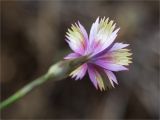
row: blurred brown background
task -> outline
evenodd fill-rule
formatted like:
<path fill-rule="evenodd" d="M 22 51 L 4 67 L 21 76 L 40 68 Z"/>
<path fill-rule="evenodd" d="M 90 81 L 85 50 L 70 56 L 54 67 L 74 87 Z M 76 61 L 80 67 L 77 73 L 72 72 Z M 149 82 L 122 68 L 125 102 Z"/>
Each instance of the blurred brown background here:
<path fill-rule="evenodd" d="M 65 40 L 65 33 L 72 23 L 79 21 L 84 25 L 88 32 L 92 24 L 98 16 L 102 17 L 105 16 L 114 20 L 121 29 L 116 40 L 122 42 L 131 44 L 130 48 L 132 49 L 133 55 L 133 64 L 130 65 L 130 70 L 126 72 L 122 72 L 116 73 L 119 85 L 114 89 L 103 92 L 98 91 L 94 88 L 87 75 L 84 79 L 79 81 L 69 78 L 56 82 L 51 81 L 33 91 L 22 99 L 3 111 L 1 111 L 1 118 L 6 119 L 33 119 L 74 118 L 115 119 L 158 119 L 159 117 L 160 100 L 159 61 L 160 52 L 159 47 L 160 43 L 159 28 L 159 7 L 160 3 L 158 0 L 132 1 L 123 0 L 125 1 L 73 1 L 69 0 L 63 1 L 50 0 L 46 1 L 43 0 L 39 1 L 3 0 L 1 2 L 1 51 L 0 55 L 1 65 L 0 74 L 1 96 L 1 101 L 11 95 L 20 88 L 40 75 L 46 72 L 50 65 L 63 58 L 64 55 L 69 52 L 69 48 Z"/>

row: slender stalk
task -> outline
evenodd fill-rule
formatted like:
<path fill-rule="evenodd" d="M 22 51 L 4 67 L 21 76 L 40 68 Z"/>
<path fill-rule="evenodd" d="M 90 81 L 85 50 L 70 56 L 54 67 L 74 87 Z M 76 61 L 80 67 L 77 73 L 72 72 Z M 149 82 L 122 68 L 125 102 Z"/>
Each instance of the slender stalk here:
<path fill-rule="evenodd" d="M 84 56 L 85 57 L 81 57 L 73 60 L 64 60 L 57 63 L 50 67 L 47 73 L 36 79 L 26 85 L 21 89 L 11 96 L 2 102 L 0 104 L 0 110 L 1 110 L 7 107 L 15 102 L 27 94 L 35 88 L 46 82 L 51 79 L 55 81 L 55 80 L 59 80 L 64 78 L 68 76 L 70 72 L 88 60 L 88 57 Z"/>
<path fill-rule="evenodd" d="M 42 84 L 48 80 L 49 80 L 49 78 L 48 74 L 46 74 L 36 79 L 25 86 L 14 94 L 7 99 L 1 103 L 0 104 L 0 109 L 3 109 L 10 105 L 16 101 L 24 96 L 28 93 L 34 88 L 37 86 L 41 85 Z"/>

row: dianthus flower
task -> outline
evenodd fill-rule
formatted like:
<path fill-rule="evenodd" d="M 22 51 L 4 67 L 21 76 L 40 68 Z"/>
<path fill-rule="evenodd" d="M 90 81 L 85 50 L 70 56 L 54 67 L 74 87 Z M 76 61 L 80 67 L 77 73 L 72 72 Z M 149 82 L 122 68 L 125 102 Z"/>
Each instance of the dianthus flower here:
<path fill-rule="evenodd" d="M 133 54 L 128 51 L 130 50 L 125 48 L 130 44 L 116 43 L 113 41 L 117 38 L 117 34 L 120 29 L 121 28 L 115 29 L 116 25 L 113 21 L 109 21 L 109 18 L 106 19 L 105 17 L 102 19 L 97 18 L 95 22 L 93 23 L 91 27 L 89 37 L 84 27 L 79 22 L 74 25 L 71 26 L 71 30 L 69 28 L 66 36 L 66 40 L 73 52 L 66 56 L 64 59 L 74 59 L 83 56 L 89 56 L 89 60 L 85 63 L 83 64 L 72 72 L 70 73 L 70 77 L 71 76 L 77 80 L 83 78 L 88 71 L 88 73 L 91 81 L 95 87 L 96 89 L 105 90 L 105 88 L 111 86 L 111 84 L 114 88 L 114 84 L 118 84 L 116 77 L 113 72 L 128 70 L 127 66 L 131 63 L 131 58 L 129 57 Z M 108 75 L 109 83 L 106 79 Z"/>

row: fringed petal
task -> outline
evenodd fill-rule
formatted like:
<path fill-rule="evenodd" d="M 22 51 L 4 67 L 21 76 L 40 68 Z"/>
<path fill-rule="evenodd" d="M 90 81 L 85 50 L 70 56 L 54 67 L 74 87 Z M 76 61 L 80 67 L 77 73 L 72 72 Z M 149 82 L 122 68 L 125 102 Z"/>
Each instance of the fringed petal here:
<path fill-rule="evenodd" d="M 93 63 L 105 69 L 112 71 L 120 71 L 127 70 L 129 69 L 123 66 L 124 65 L 115 64 L 102 60 L 97 60 Z"/>
<path fill-rule="evenodd" d="M 91 48 L 93 45 L 93 43 L 97 34 L 98 30 L 99 22 L 99 16 L 93 24 L 92 24 L 89 36 L 89 45 Z M 90 49 L 92 50 L 93 48 Z"/>
<path fill-rule="evenodd" d="M 107 75 L 111 84 L 114 87 L 114 83 L 118 84 L 118 82 L 115 75 L 114 75 L 114 73 L 108 70 L 104 70 Z M 115 82 L 113 83 L 113 82 Z"/>
<path fill-rule="evenodd" d="M 76 80 L 81 79 L 83 78 L 86 73 L 87 69 L 87 64 L 86 63 L 82 65 L 76 69 L 72 72 L 71 71 L 70 76 L 72 76 L 73 79 L 75 77 Z"/>
<path fill-rule="evenodd" d="M 114 41 L 117 36 L 117 32 L 118 32 L 120 28 L 119 28 L 114 31 L 115 27 L 115 24 L 113 24 L 113 21 L 109 21 L 109 18 L 105 19 L 105 16 L 104 18 L 100 20 L 100 21 L 99 23 L 99 19 L 98 17 L 95 23 L 94 22 L 91 28 L 89 39 L 90 53 L 92 52 L 94 54 L 92 54 L 93 56 L 99 53 L 100 52 L 101 52 L 110 46 Z"/>
<path fill-rule="evenodd" d="M 102 76 L 100 74 L 93 65 L 89 64 L 88 70 L 89 76 L 91 80 L 91 81 L 96 88 L 97 90 L 98 88 L 102 91 L 105 90 L 105 87 Z"/>
<path fill-rule="evenodd" d="M 97 89 L 98 89 L 96 77 L 95 79 L 95 70 L 93 66 L 89 64 L 88 65 L 88 73 L 91 81 L 95 87 Z"/>
<path fill-rule="evenodd" d="M 113 51 L 121 49 L 126 47 L 130 45 L 129 44 L 117 43 L 115 43 L 111 49 L 108 51 Z"/>
<path fill-rule="evenodd" d="M 133 58 L 129 57 L 133 54 L 131 53 L 130 53 L 128 49 L 118 49 L 121 47 L 127 46 L 127 44 L 120 44 L 120 46 L 115 47 L 111 50 L 110 50 L 106 53 L 103 55 L 97 57 L 96 59 L 102 61 L 102 63 L 109 63 L 114 64 L 127 66 L 131 63 L 132 63 L 131 59 Z"/>
<path fill-rule="evenodd" d="M 74 59 L 80 57 L 80 54 L 76 53 L 72 53 L 68 54 L 68 55 L 63 58 L 65 59 Z"/>
<path fill-rule="evenodd" d="M 73 51 L 82 55 L 83 54 L 84 54 L 87 48 L 88 40 L 88 36 L 86 31 L 84 27 L 78 22 L 78 26 L 77 24 L 71 26 L 71 29 L 68 29 L 67 35 L 66 36 L 67 40 L 66 40 L 70 47 Z"/>
<path fill-rule="evenodd" d="M 88 43 L 88 36 L 87 32 L 84 27 L 83 27 L 79 21 L 78 22 L 78 23 L 80 30 L 83 34 L 83 38 L 84 37 L 86 41 L 84 41 Z"/>

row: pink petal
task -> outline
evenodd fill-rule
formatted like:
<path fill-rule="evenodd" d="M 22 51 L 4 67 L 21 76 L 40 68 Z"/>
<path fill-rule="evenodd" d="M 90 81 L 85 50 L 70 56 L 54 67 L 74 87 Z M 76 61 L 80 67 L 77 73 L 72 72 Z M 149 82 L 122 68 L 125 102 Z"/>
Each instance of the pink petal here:
<path fill-rule="evenodd" d="M 95 87 L 97 89 L 98 89 L 96 77 L 95 74 L 96 76 L 96 71 L 93 65 L 89 64 L 88 65 L 88 73 L 91 80 L 91 81 Z"/>
<path fill-rule="evenodd" d="M 96 51 L 102 52 L 101 51 L 105 50 L 106 48 L 108 48 L 114 41 L 117 36 L 117 32 L 120 30 L 120 28 L 116 29 L 113 33 L 111 33 L 110 37 L 106 39 L 106 42 L 102 44 L 101 43 L 99 48 L 101 49 Z M 100 47 L 101 47 L 101 48 Z M 97 52 L 98 53 L 98 52 Z"/>
<path fill-rule="evenodd" d="M 76 53 L 81 54 L 85 53 L 84 52 L 83 44 L 80 43 L 73 40 L 71 41 L 71 38 L 69 38 L 70 40 L 65 39 L 67 40 L 66 41 L 69 45 L 72 50 Z"/>
<path fill-rule="evenodd" d="M 78 24 L 81 32 L 82 32 L 84 39 L 84 43 L 83 44 L 85 48 L 84 47 L 85 51 L 83 52 L 87 53 L 88 49 L 89 40 L 88 39 L 88 35 L 85 29 L 80 23 L 78 20 Z"/>
<path fill-rule="evenodd" d="M 104 60 L 98 60 L 93 63 L 105 69 L 112 71 L 119 71 L 128 70 L 128 68 L 127 68 L 122 65 L 110 63 Z"/>
<path fill-rule="evenodd" d="M 83 35 L 86 41 L 88 41 L 88 35 L 85 29 L 80 23 L 78 20 L 78 24 L 82 33 L 83 33 Z"/>
<path fill-rule="evenodd" d="M 98 17 L 95 22 L 95 23 L 92 24 L 89 36 L 89 42 L 90 48 L 91 46 L 92 47 L 94 40 L 98 30 L 99 21 L 99 17 Z M 91 49 L 92 49 L 93 48 L 91 48 Z"/>
<path fill-rule="evenodd" d="M 80 57 L 80 55 L 76 53 L 72 53 L 68 54 L 68 55 L 63 58 L 65 59 L 72 59 Z"/>
<path fill-rule="evenodd" d="M 70 30 L 69 28 L 66 36 L 67 40 L 66 40 L 70 47 L 73 51 L 82 55 L 84 54 L 87 48 L 88 42 L 88 35 L 85 29 L 80 23 L 79 21 L 77 26 L 77 24 L 73 25 L 72 26 Z"/>
<path fill-rule="evenodd" d="M 114 88 L 113 80 L 117 85 L 118 83 L 118 82 L 116 78 L 116 77 L 113 72 L 106 70 L 105 71 L 105 72 L 107 75 L 110 81 L 110 82 Z"/>
<path fill-rule="evenodd" d="M 121 49 L 126 47 L 130 45 L 129 44 L 117 43 L 115 43 L 111 49 L 108 51 L 113 51 Z"/>
<path fill-rule="evenodd" d="M 75 70 L 70 74 L 72 77 L 72 78 L 75 77 L 77 77 L 74 79 L 79 80 L 77 79 L 82 79 L 86 73 L 87 69 L 87 64 L 84 64 L 82 65 Z"/>
<path fill-rule="evenodd" d="M 111 45 L 114 41 L 117 36 L 117 32 L 121 29 L 119 28 L 117 29 L 112 33 L 108 36 L 105 37 L 107 38 L 97 38 L 95 34 L 94 38 L 95 37 L 93 41 L 92 42 L 92 49 L 90 50 L 94 51 L 93 56 L 103 51 L 109 47 L 111 46 Z M 99 40 L 96 40 L 97 39 Z"/>

